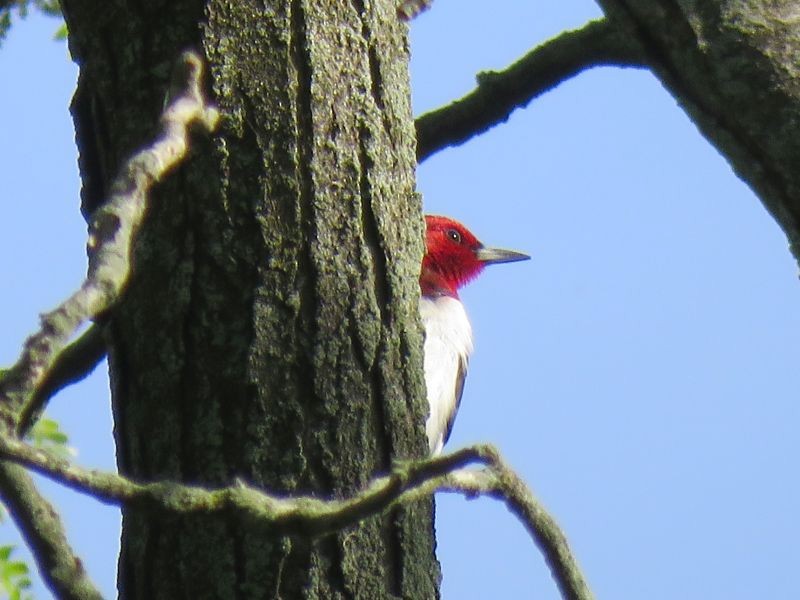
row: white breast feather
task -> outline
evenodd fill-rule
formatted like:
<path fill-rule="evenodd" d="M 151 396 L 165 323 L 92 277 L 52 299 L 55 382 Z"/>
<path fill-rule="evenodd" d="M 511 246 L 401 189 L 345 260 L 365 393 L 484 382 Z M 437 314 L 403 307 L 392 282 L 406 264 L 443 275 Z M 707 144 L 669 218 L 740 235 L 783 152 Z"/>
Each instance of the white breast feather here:
<path fill-rule="evenodd" d="M 449 426 L 452 422 L 460 397 L 460 387 L 462 383 L 459 372 L 465 372 L 469 356 L 473 349 L 473 342 L 471 326 L 462 303 L 457 299 L 447 296 L 441 296 L 433 298 L 420 297 L 420 311 L 425 331 L 424 356 L 424 369 L 430 413 L 426 422 L 426 431 L 432 455 L 440 453 L 445 442 Z"/>

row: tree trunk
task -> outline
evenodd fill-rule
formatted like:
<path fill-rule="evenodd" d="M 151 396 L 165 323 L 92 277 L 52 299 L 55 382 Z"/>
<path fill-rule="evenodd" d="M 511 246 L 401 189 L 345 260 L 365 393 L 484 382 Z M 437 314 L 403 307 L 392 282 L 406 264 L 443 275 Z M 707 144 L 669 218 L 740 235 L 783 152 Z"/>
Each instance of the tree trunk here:
<path fill-rule="evenodd" d="M 187 46 L 203 50 L 210 66 L 210 93 L 224 114 L 220 130 L 210 139 L 196 141 L 190 161 L 158 186 L 134 252 L 134 272 L 122 303 L 114 309 L 107 325 L 119 470 L 139 480 L 171 479 L 219 487 L 240 478 L 272 491 L 342 497 L 358 489 L 396 458 L 423 455 L 425 410 L 417 306 L 417 279 L 422 251 L 422 224 L 419 198 L 414 191 L 414 141 L 408 89 L 406 32 L 390 0 L 267 1 L 191 0 L 99 3 L 88 0 L 63 0 L 72 52 L 82 69 L 73 108 L 78 136 L 85 213 L 96 207 L 121 160 L 149 138 L 161 110 L 173 63 Z M 432 502 L 423 502 L 320 539 L 278 536 L 267 527 L 230 518 L 174 518 L 138 510 L 124 510 L 118 589 L 122 598 L 437 598 L 439 572 L 433 549 Z"/>
<path fill-rule="evenodd" d="M 599 0 L 600 4 L 615 23 L 624 28 L 641 43 L 653 71 L 676 98 L 702 132 L 730 162 L 736 173 L 752 187 L 787 234 L 795 257 L 800 262 L 800 93 L 800 62 L 797 57 L 800 46 L 800 9 L 796 0 L 727 0 L 707 1 L 661 0 L 657 2 L 640 2 L 632 0 Z"/>

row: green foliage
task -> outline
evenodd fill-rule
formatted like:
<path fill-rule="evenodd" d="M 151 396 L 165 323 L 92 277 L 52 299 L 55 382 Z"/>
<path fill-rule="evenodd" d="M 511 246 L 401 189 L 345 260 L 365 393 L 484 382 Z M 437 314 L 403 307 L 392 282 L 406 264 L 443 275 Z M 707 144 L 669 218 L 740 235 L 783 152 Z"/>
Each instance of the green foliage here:
<path fill-rule="evenodd" d="M 43 417 L 38 420 L 31 429 L 30 433 L 26 436 L 35 447 L 57 454 L 63 458 L 72 458 L 76 453 L 75 449 L 68 446 L 68 435 L 61 430 L 57 421 Z"/>
<path fill-rule="evenodd" d="M 13 22 L 12 15 L 16 15 L 17 18 L 25 18 L 32 8 L 41 12 L 46 15 L 57 17 L 63 20 L 58 0 L 0 0 L 0 45 L 8 32 Z M 67 34 L 66 24 L 62 22 L 61 26 L 57 30 L 54 35 L 54 39 L 65 39 Z"/>
<path fill-rule="evenodd" d="M 12 556 L 15 550 L 14 545 L 2 545 L 0 548 L 0 596 L 6 597 L 10 600 L 32 600 L 33 596 L 28 591 L 31 586 L 31 581 L 29 575 L 30 571 L 28 566 L 24 561 L 16 560 Z"/>

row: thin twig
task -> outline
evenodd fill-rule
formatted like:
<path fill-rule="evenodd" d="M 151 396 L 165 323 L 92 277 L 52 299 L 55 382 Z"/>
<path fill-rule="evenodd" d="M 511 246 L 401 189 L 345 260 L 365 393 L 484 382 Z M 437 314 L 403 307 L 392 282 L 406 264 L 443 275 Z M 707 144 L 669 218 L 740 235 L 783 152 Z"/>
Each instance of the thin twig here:
<path fill-rule="evenodd" d="M 112 185 L 109 199 L 93 215 L 88 245 L 90 253 L 88 274 L 80 289 L 53 311 L 41 316 L 41 329 L 26 341 L 21 356 L 0 383 L 0 400 L 3 404 L 6 421 L 15 421 L 19 411 L 29 414 L 31 410 L 22 410 L 43 384 L 60 351 L 80 325 L 109 308 L 118 298 L 128 278 L 132 240 L 143 219 L 149 189 L 185 157 L 188 149 L 190 124 L 198 122 L 211 131 L 218 120 L 218 111 L 206 104 L 201 91 L 202 61 L 196 54 L 187 52 L 183 55 L 180 69 L 173 85 L 182 92 L 176 95 L 162 115 L 160 137 L 149 147 L 138 152 L 124 166 Z"/>
<path fill-rule="evenodd" d="M 563 598 L 570 600 L 592 600 L 594 597 L 570 548 L 566 537 L 554 519 L 545 509 L 517 473 L 507 465 L 498 453 L 492 459 L 490 468 L 477 471 L 460 470 L 449 476 L 453 485 L 439 490 L 464 494 L 487 495 L 505 503 L 507 507 L 523 524 L 542 552 Z"/>
<path fill-rule="evenodd" d="M 477 78 L 478 86 L 464 97 L 446 106 L 427 113 L 416 119 L 418 163 L 446 147 L 463 144 L 471 138 L 506 120 L 515 109 L 526 106 L 531 100 L 585 69 L 602 65 L 643 67 L 643 55 L 637 42 L 617 29 L 605 18 L 588 23 L 580 29 L 565 32 L 535 48 L 522 58 L 503 71 L 480 73 Z"/>

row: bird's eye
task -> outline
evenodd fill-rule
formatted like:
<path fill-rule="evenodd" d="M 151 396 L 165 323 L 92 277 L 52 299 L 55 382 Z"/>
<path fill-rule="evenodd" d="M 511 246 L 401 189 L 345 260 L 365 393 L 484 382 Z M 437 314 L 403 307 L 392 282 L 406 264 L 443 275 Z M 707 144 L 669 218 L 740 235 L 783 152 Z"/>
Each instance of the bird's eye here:
<path fill-rule="evenodd" d="M 449 229 L 446 233 L 447 236 L 453 241 L 460 244 L 462 240 L 460 233 L 457 230 L 453 229 Z"/>

